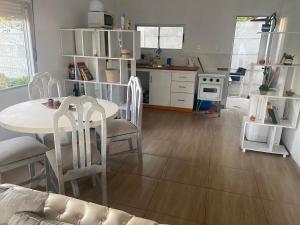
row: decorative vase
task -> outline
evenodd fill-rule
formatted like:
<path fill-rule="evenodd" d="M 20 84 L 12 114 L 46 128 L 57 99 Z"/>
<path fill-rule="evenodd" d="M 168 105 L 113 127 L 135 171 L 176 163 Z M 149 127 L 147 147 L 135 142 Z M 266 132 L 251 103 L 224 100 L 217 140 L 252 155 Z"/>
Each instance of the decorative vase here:
<path fill-rule="evenodd" d="M 293 63 L 293 59 L 287 58 L 285 58 L 283 62 L 284 65 L 292 65 Z"/>
<path fill-rule="evenodd" d="M 267 91 L 266 91 L 260 90 L 260 94 L 263 95 L 265 95 L 269 92 Z"/>

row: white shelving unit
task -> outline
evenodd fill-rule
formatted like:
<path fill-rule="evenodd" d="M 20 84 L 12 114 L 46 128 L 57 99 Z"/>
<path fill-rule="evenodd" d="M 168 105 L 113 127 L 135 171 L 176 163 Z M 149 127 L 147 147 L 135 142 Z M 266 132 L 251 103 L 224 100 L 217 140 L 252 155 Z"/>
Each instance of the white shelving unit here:
<path fill-rule="evenodd" d="M 292 86 L 294 82 L 296 73 L 296 69 L 300 68 L 300 64 L 287 65 L 279 64 L 262 64 L 264 65 L 258 64 L 251 64 L 250 73 L 249 92 L 249 96 L 253 91 L 258 89 L 258 88 L 257 84 L 256 87 L 253 80 L 255 76 L 254 73 L 257 72 L 259 67 L 262 68 L 269 67 L 273 69 L 279 69 L 278 73 L 280 73 L 279 75 L 279 79 L 277 83 L 276 89 L 278 90 L 281 95 L 283 95 L 285 91 L 293 88 L 293 86 Z"/>
<path fill-rule="evenodd" d="M 297 125 L 300 109 L 300 95 L 288 96 L 281 96 L 278 92 L 274 92 L 270 91 L 265 95 L 261 95 L 258 91 L 251 93 L 250 98 L 250 103 L 249 114 L 243 118 L 243 125 L 241 133 L 241 147 L 244 153 L 246 150 L 259 151 L 267 153 L 280 154 L 285 157 L 289 154 L 284 145 L 280 145 L 280 141 L 283 128 L 291 129 L 295 129 Z M 266 140 L 260 141 L 252 141 L 247 138 L 247 130 L 250 126 L 268 128 L 268 136 Z M 267 104 L 270 103 L 277 109 L 277 111 L 279 118 L 278 124 L 273 124 L 268 114 L 267 109 Z M 255 121 L 251 121 L 250 119 L 251 115 L 255 117 Z"/>
<path fill-rule="evenodd" d="M 282 155 L 285 157 L 290 154 L 285 147 L 285 146 L 281 144 L 281 137 L 283 129 L 295 129 L 297 125 L 300 109 L 300 95 L 287 96 L 286 91 L 294 88 L 293 86 L 297 70 L 300 66 L 299 64 L 287 65 L 278 64 L 283 53 L 285 38 L 287 34 L 300 34 L 299 32 L 259 32 L 262 34 L 261 39 L 260 54 L 258 60 L 263 59 L 267 62 L 263 65 L 255 63 L 251 65 L 250 74 L 250 86 L 249 90 L 250 102 L 249 113 L 243 119 L 240 141 L 243 152 L 249 150 Z M 260 70 L 262 73 L 265 68 L 270 69 L 274 75 L 275 72 L 277 76 L 270 91 L 266 95 L 262 95 L 258 90 L 260 83 L 255 86 L 253 80 L 255 73 Z M 267 107 L 268 103 L 270 103 L 276 112 L 277 125 L 273 123 L 269 115 Z M 253 121 L 249 120 L 252 116 L 256 119 Z"/>
<path fill-rule="evenodd" d="M 140 32 L 133 30 L 114 30 L 87 28 L 65 28 L 60 29 L 61 41 L 61 48 L 62 56 L 68 58 L 69 63 L 73 63 L 75 67 L 78 62 L 84 62 L 93 76 L 94 80 L 85 81 L 80 79 L 81 77 L 75 69 L 75 80 L 67 79 L 64 82 L 73 83 L 75 82 L 84 84 L 85 90 L 87 95 L 91 95 L 103 99 L 107 99 L 115 102 L 120 105 L 124 104 L 126 91 L 128 80 L 128 76 L 129 72 L 128 67 L 131 66 L 130 75 L 132 76 L 136 76 L 136 60 L 140 58 Z M 108 68 L 114 68 L 119 70 L 119 82 L 115 83 L 110 83 L 106 81 L 105 70 Z M 126 49 L 130 51 L 130 58 L 125 58 L 121 57 L 121 49 Z"/>

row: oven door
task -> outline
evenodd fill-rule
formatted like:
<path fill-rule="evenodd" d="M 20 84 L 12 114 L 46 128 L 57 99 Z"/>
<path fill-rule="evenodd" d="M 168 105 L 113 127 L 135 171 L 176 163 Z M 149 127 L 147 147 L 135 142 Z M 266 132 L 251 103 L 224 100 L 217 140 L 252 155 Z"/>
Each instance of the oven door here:
<path fill-rule="evenodd" d="M 214 84 L 200 83 L 199 87 L 198 98 L 198 99 L 203 100 L 220 101 L 221 99 L 221 85 L 219 84 Z"/>

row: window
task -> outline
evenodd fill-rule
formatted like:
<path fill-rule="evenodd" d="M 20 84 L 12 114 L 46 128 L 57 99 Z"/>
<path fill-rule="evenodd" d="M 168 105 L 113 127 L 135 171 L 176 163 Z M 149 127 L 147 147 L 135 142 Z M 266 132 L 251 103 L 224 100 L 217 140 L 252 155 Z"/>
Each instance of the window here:
<path fill-rule="evenodd" d="M 141 47 L 144 48 L 152 48 L 173 49 L 182 49 L 183 47 L 184 33 L 184 26 L 180 25 L 181 26 L 142 26 L 138 25 L 137 30 L 141 32 Z"/>
<path fill-rule="evenodd" d="M 250 83 L 249 70 L 252 63 L 257 63 L 260 44 L 261 34 L 259 33 L 263 24 L 265 23 L 265 17 L 236 17 L 236 26 L 235 30 L 233 46 L 231 64 L 230 72 L 236 72 L 239 67 L 247 69 L 245 76 L 242 78 L 243 82 L 242 86 L 236 86 L 241 85 L 241 81 L 235 84 L 233 82 L 229 90 L 229 95 L 232 96 L 237 95 L 244 96 L 248 96 L 250 89 L 255 85 L 261 84 L 263 76 L 263 71 L 259 69 L 254 72 L 252 80 L 253 80 L 252 87 L 250 87 Z"/>
<path fill-rule="evenodd" d="M 34 70 L 32 52 L 31 38 L 29 26 L 29 20 L 30 4 L 27 2 L 23 2 L 7 0 L 1 0 L 0 3 L 0 90 L 11 87 L 23 85 L 28 83 L 30 75 L 33 74 Z"/>

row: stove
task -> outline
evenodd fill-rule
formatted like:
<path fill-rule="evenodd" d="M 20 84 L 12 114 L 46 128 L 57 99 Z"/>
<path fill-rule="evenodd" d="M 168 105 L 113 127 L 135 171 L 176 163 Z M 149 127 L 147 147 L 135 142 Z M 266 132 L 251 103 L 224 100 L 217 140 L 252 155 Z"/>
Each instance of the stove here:
<path fill-rule="evenodd" d="M 220 101 L 222 100 L 223 88 L 225 77 L 225 75 L 219 74 L 198 74 L 198 94 L 197 99 L 200 100 L 216 101 Z"/>

